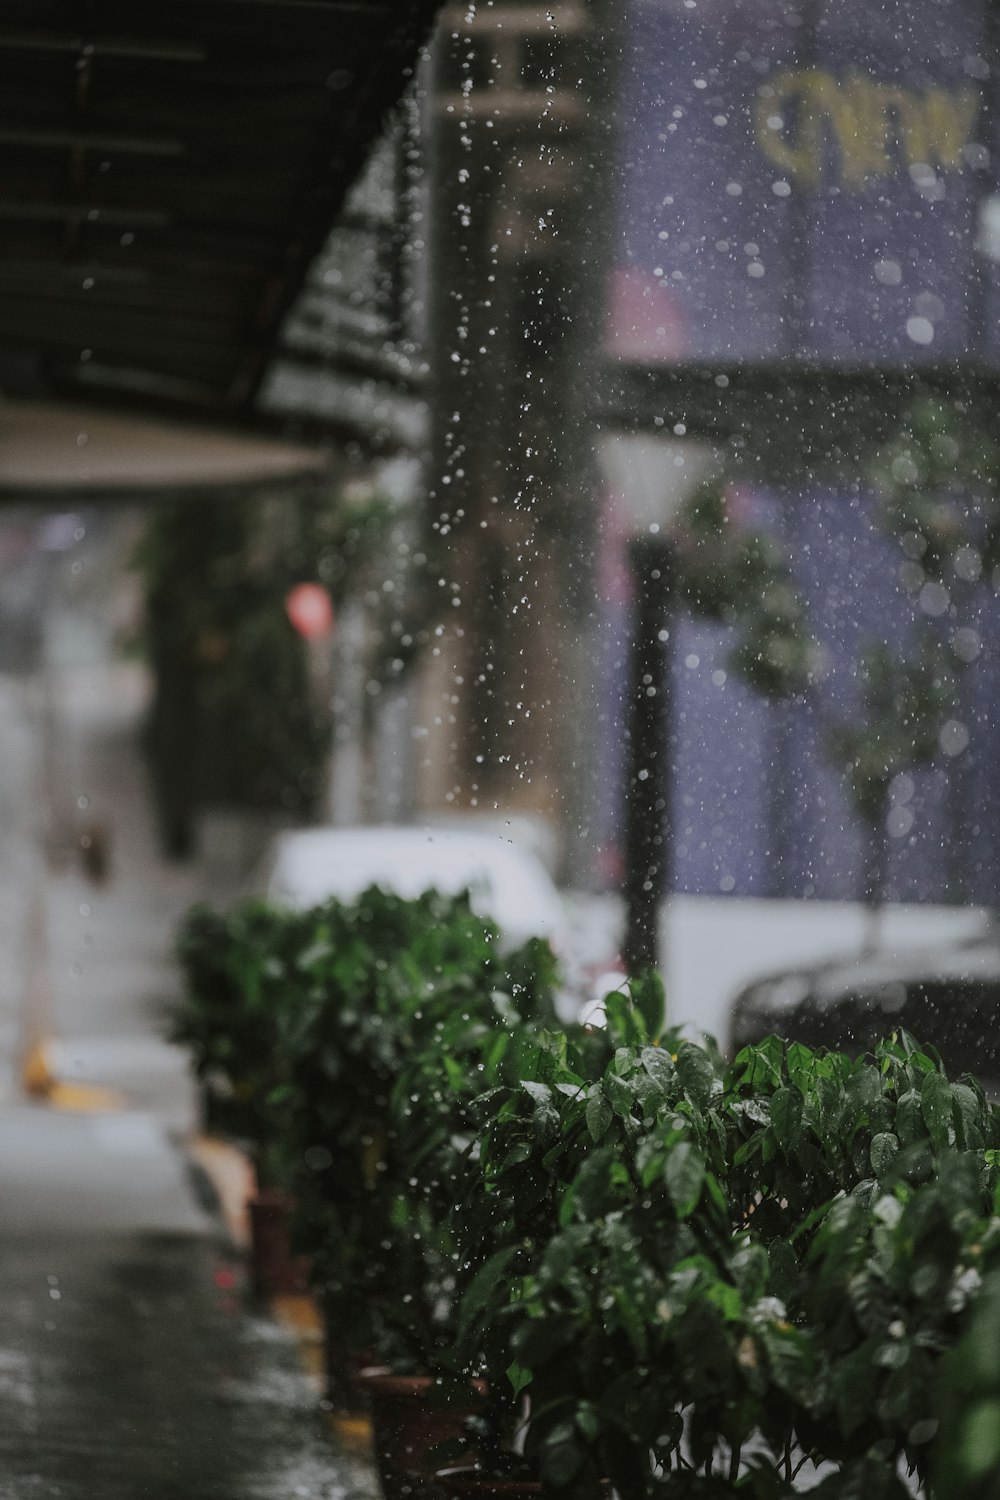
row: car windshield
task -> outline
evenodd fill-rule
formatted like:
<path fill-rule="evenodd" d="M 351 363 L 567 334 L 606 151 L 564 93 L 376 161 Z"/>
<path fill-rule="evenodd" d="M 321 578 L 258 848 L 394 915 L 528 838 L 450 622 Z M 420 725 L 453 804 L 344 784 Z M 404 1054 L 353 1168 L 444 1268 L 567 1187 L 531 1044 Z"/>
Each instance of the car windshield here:
<path fill-rule="evenodd" d="M 528 852 L 512 850 L 498 840 L 418 829 L 326 830 L 283 838 L 271 863 L 266 890 L 276 897 L 302 907 L 332 897 L 351 900 L 372 884 L 405 896 L 414 896 L 433 888 L 453 895 L 467 890 L 475 910 L 494 919 L 504 931 L 516 936 L 551 935 L 562 920 L 558 894 L 539 863 Z"/>

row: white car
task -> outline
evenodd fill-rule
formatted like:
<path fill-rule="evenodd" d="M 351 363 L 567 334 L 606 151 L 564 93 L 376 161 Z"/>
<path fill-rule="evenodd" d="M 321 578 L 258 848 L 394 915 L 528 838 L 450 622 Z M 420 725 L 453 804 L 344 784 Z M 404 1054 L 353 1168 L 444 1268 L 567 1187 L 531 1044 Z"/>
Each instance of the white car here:
<path fill-rule="evenodd" d="M 532 936 L 546 937 L 559 952 L 565 942 L 566 916 L 559 893 L 540 861 L 534 855 L 486 833 L 413 826 L 323 828 L 285 833 L 275 841 L 265 872 L 265 892 L 272 900 L 304 908 L 334 897 L 350 901 L 373 884 L 405 897 L 416 897 L 431 887 L 449 895 L 468 889 L 474 911 L 496 923 L 506 942 L 515 947 Z"/>
<path fill-rule="evenodd" d="M 534 936 L 548 940 L 560 963 L 563 985 L 555 1000 L 558 1013 L 565 1022 L 591 1015 L 594 1001 L 617 983 L 616 956 L 581 970 L 566 905 L 541 859 L 530 849 L 515 845 L 499 830 L 464 828 L 446 825 L 321 828 L 281 833 L 272 846 L 257 886 L 273 901 L 303 909 L 331 898 L 352 900 L 373 884 L 404 897 L 415 897 L 432 888 L 451 895 L 468 889 L 474 912 L 496 923 L 505 946 L 515 948 Z"/>

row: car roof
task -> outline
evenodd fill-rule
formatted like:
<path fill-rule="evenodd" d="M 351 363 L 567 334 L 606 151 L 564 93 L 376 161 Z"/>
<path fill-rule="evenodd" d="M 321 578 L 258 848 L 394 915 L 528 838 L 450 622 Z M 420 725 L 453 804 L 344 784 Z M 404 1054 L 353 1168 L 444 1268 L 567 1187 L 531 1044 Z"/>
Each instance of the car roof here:
<path fill-rule="evenodd" d="M 549 936 L 562 920 L 562 905 L 557 891 L 539 860 L 531 852 L 515 847 L 494 834 L 415 826 L 324 828 L 285 833 L 276 840 L 269 863 L 267 893 L 273 898 L 302 908 L 333 897 L 352 899 L 373 884 L 406 897 L 416 897 L 432 887 L 450 895 L 469 888 L 475 910 L 494 919 L 505 934 L 517 941 L 532 935 Z"/>
<path fill-rule="evenodd" d="M 875 989 L 883 985 L 920 982 L 987 982 L 1000 980 L 1000 934 L 990 933 L 946 946 L 914 948 L 901 952 L 892 951 L 863 953 L 849 959 L 842 954 L 816 963 L 774 972 L 756 979 L 744 988 L 743 994 L 784 985 L 801 987 L 803 999 L 808 994 L 826 998 L 850 990 Z"/>

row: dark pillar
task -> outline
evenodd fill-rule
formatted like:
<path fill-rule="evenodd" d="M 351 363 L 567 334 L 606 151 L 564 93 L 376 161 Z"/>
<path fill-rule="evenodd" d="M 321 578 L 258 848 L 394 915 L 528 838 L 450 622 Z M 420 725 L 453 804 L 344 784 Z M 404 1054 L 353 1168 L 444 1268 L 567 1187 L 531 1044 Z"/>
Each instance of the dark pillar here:
<path fill-rule="evenodd" d="M 635 977 L 657 966 L 660 906 L 668 887 L 671 858 L 669 802 L 670 774 L 670 666 L 672 642 L 671 593 L 674 568 L 671 544 L 661 537 L 645 536 L 632 540 L 629 553 L 634 595 L 634 606 L 627 714 L 628 758 L 626 797 L 623 893 L 627 907 L 623 957 L 628 973 Z"/>

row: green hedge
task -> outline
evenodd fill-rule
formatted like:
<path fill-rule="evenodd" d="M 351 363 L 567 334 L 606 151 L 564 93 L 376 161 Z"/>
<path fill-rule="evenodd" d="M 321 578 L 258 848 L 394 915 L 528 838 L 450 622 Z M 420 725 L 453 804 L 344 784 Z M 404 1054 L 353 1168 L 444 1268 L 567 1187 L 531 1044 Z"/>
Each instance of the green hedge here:
<path fill-rule="evenodd" d="M 625 1498 L 743 1495 L 768 1500 L 810 1489 L 821 1500 L 902 1500 L 906 1470 L 937 1500 L 981 1500 L 1000 1492 L 1000 1118 L 973 1079 L 952 1080 L 903 1033 L 860 1059 L 770 1040 L 725 1063 L 713 1046 L 650 1031 L 663 1011 L 657 980 L 607 998 L 604 1028 L 554 1028 L 551 955 L 540 942 L 509 956 L 465 902 L 430 894 L 413 903 L 372 891 L 357 902 L 294 915 L 246 905 L 225 918 L 193 913 L 182 943 L 191 990 L 176 1032 L 192 1043 L 199 1072 L 217 1076 L 300 1203 L 302 1241 L 345 1328 L 399 1362 L 455 1378 L 485 1376 L 491 1397 L 474 1439 L 495 1465 L 539 1474 L 549 1495 L 593 1495 L 603 1474 Z M 526 1419 L 521 1459 L 501 1456 L 513 1429 Z"/>
<path fill-rule="evenodd" d="M 334 900 L 303 913 L 248 900 L 224 915 L 197 906 L 182 926 L 178 949 L 187 985 L 172 1034 L 192 1051 L 193 1064 L 213 1103 L 209 1115 L 249 1144 L 264 1179 L 293 1193 L 298 1207 L 297 1237 L 313 1259 L 318 1284 L 347 1336 L 399 1362 L 425 1364 L 431 1350 L 449 1341 L 442 1284 L 454 1278 L 449 1218 L 456 1154 L 472 1137 L 469 1106 L 488 1078 L 506 1077 L 514 1040 L 536 1025 L 554 1026 L 555 963 L 548 945 L 537 938 L 511 952 L 502 946 L 496 927 L 473 914 L 467 895 L 447 898 L 433 891 L 409 901 L 372 887 L 353 904 Z"/>

